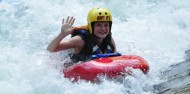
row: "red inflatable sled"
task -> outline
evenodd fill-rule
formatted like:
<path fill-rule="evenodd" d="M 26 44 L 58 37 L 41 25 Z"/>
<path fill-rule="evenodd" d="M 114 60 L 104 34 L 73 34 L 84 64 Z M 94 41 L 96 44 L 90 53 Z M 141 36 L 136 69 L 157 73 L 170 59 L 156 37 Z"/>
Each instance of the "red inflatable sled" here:
<path fill-rule="evenodd" d="M 142 57 L 134 55 L 124 55 L 122 56 L 118 56 L 102 58 L 95 59 L 87 62 L 74 65 L 70 67 L 69 67 L 63 71 L 65 77 L 68 78 L 74 78 L 73 82 L 74 81 L 78 81 L 78 79 L 82 79 L 93 82 L 98 81 L 98 76 L 100 75 L 104 75 L 110 78 L 113 78 L 117 76 L 125 76 L 123 75 L 129 72 L 125 69 L 131 67 L 134 69 L 139 69 L 144 73 L 146 74 L 147 73 L 149 69 L 149 65 L 148 65 L 147 61 L 145 61 Z"/>

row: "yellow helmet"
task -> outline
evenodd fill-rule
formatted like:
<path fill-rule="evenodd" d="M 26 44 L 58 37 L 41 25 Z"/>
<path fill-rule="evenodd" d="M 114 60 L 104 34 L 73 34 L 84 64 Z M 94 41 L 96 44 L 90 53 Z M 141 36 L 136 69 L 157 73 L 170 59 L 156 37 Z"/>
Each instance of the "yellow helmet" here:
<path fill-rule="evenodd" d="M 111 30 L 112 20 L 112 16 L 109 10 L 108 10 L 104 8 L 94 8 L 90 10 L 88 14 L 88 18 L 87 18 L 89 30 L 90 34 L 92 34 L 93 30 L 93 25 L 92 27 L 93 23 L 93 22 L 102 21 L 109 22 L 110 24 L 110 32 Z"/>

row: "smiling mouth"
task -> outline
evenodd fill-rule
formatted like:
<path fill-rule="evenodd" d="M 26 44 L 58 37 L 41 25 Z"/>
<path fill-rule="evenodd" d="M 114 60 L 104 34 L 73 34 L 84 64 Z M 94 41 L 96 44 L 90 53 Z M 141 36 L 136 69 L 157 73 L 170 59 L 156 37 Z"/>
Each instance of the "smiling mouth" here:
<path fill-rule="evenodd" d="M 101 34 L 107 34 L 107 32 L 98 32 Z"/>

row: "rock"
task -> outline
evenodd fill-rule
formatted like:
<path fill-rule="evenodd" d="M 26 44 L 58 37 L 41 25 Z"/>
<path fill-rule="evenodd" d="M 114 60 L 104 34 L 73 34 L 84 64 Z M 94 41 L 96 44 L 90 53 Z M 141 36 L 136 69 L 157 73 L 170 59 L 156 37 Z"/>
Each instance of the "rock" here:
<path fill-rule="evenodd" d="M 186 56 L 186 60 L 180 63 L 170 66 L 170 69 L 163 72 L 161 78 L 161 79 L 165 79 L 167 80 L 159 84 L 154 86 L 155 90 L 155 93 L 160 94 L 188 94 L 190 93 L 190 50 L 189 50 L 184 53 L 188 54 Z"/>

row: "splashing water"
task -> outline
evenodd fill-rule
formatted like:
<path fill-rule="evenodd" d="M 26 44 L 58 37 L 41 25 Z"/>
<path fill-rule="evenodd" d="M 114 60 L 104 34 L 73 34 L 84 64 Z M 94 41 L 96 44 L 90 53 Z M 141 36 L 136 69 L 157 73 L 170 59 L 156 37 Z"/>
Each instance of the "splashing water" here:
<path fill-rule="evenodd" d="M 128 94 L 126 93 L 135 94 L 154 94 L 153 85 L 162 81 L 159 79 L 160 71 L 168 68 L 168 66 L 172 65 L 184 60 L 185 52 L 190 46 L 189 39 L 190 41 L 190 2 L 187 0 L 158 0 L 127 0 L 129 1 L 121 0 L 97 0 L 93 1 L 77 0 L 32 0 L 28 1 L 24 0 L 0 0 L 0 55 L 0 93 L 3 94 L 72 94 L 76 93 L 79 94 Z M 148 75 L 144 75 L 138 71 L 134 71 L 134 76 L 126 76 L 124 82 L 120 83 L 102 78 L 103 83 L 99 84 L 92 84 L 84 81 L 80 81 L 79 84 L 73 84 L 68 79 L 64 78 L 62 73 L 60 71 L 64 62 L 69 61 L 66 57 L 68 52 L 64 51 L 53 54 L 45 50 L 48 44 L 60 31 L 61 23 L 61 19 L 70 16 L 74 16 L 76 20 L 74 25 L 77 26 L 86 24 L 87 13 L 91 8 L 99 6 L 108 8 L 113 13 L 113 22 L 112 33 L 116 43 L 118 51 L 123 54 L 135 54 L 144 57 L 149 62 L 150 68 Z"/>

